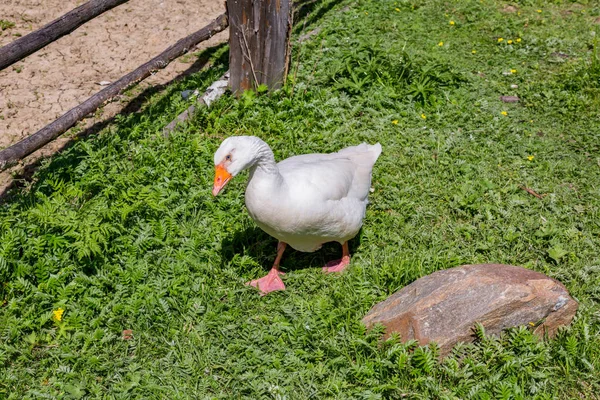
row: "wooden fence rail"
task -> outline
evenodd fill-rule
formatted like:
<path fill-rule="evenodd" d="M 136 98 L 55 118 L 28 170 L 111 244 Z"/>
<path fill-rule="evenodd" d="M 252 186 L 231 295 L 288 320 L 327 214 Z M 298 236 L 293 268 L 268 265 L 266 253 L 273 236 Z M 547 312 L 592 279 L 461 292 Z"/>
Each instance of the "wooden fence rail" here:
<path fill-rule="evenodd" d="M 172 60 L 180 56 L 199 43 L 208 39 L 217 33 L 227 28 L 228 24 L 227 14 L 223 13 L 209 24 L 196 32 L 180 40 L 160 54 L 97 93 L 81 104 L 73 108 L 52 123 L 43 128 L 34 134 L 5 149 L 0 152 L 0 171 L 35 151 L 54 139 L 76 124 L 83 117 L 93 112 L 103 104 L 133 84 L 138 82 L 150 75 L 152 71 L 165 68 Z"/>
<path fill-rule="evenodd" d="M 7 45 L 0 48 L 0 70 L 5 68 L 35 52 L 61 37 L 73 31 L 84 23 L 113 8 L 128 1 L 129 0 L 91 0 L 58 18 L 39 29 L 16 40 Z"/>

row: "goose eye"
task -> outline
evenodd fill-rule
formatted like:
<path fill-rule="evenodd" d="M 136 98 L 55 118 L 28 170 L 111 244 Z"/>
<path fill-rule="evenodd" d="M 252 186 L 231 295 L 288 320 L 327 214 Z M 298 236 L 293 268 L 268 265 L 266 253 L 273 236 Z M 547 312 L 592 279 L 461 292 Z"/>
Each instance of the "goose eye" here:
<path fill-rule="evenodd" d="M 227 161 L 231 160 L 231 155 L 227 154 L 229 155 L 226 155 L 225 160 L 227 160 Z"/>

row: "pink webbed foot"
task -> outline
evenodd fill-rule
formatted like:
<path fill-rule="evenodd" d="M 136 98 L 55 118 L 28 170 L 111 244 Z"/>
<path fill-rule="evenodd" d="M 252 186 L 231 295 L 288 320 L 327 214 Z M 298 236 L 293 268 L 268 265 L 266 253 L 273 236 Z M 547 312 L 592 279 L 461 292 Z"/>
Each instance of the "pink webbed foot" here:
<path fill-rule="evenodd" d="M 341 272 L 350 264 L 350 257 L 346 256 L 345 256 L 340 259 L 328 262 L 322 269 L 324 273 L 328 273 Z"/>
<path fill-rule="evenodd" d="M 258 288 L 262 297 L 263 296 L 274 291 L 280 291 L 285 290 L 285 286 L 279 275 L 283 275 L 283 273 L 273 268 L 269 272 L 266 276 L 246 283 L 246 284 Z"/>

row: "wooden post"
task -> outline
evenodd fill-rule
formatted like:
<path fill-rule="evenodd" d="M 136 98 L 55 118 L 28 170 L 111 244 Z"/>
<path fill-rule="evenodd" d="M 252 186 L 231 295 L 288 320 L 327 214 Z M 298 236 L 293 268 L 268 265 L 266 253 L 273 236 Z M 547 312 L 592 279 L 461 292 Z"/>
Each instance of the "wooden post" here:
<path fill-rule="evenodd" d="M 250 89 L 255 89 L 259 85 L 264 84 L 271 90 L 280 88 L 285 82 L 289 64 L 289 47 L 292 22 L 290 0 L 227 0 L 230 26 L 230 58 L 229 62 L 230 72 L 230 84 L 232 91 L 237 94 Z"/>

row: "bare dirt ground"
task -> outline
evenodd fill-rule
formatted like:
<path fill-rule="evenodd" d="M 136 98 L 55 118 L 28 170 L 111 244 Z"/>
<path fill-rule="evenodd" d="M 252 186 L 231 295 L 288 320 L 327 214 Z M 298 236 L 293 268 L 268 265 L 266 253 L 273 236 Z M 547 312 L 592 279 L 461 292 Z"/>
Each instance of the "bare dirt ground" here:
<path fill-rule="evenodd" d="M 225 11 L 224 0 L 130 0 L 83 25 L 75 31 L 0 72 L 0 149 L 7 147 L 42 128 L 101 89 L 100 82 L 112 82 L 141 65 L 180 39 L 201 28 Z M 18 37 L 37 29 L 83 3 L 83 0 L 2 0 L 0 4 L 0 19 L 15 24 L 0 31 L 0 46 L 6 45 Z M 182 57 L 140 84 L 144 87 L 165 84 L 190 68 L 193 58 Z M 88 118 L 85 122 L 86 127 L 113 116 L 123 108 L 124 104 L 113 102 L 106 106 L 102 115 Z M 62 137 L 32 156 L 29 160 L 48 154 L 63 146 L 68 139 Z M 211 46 L 228 39 L 226 30 L 200 45 L 199 49 Z M 9 180 L 5 173 L 0 175 L 0 193 Z"/>

